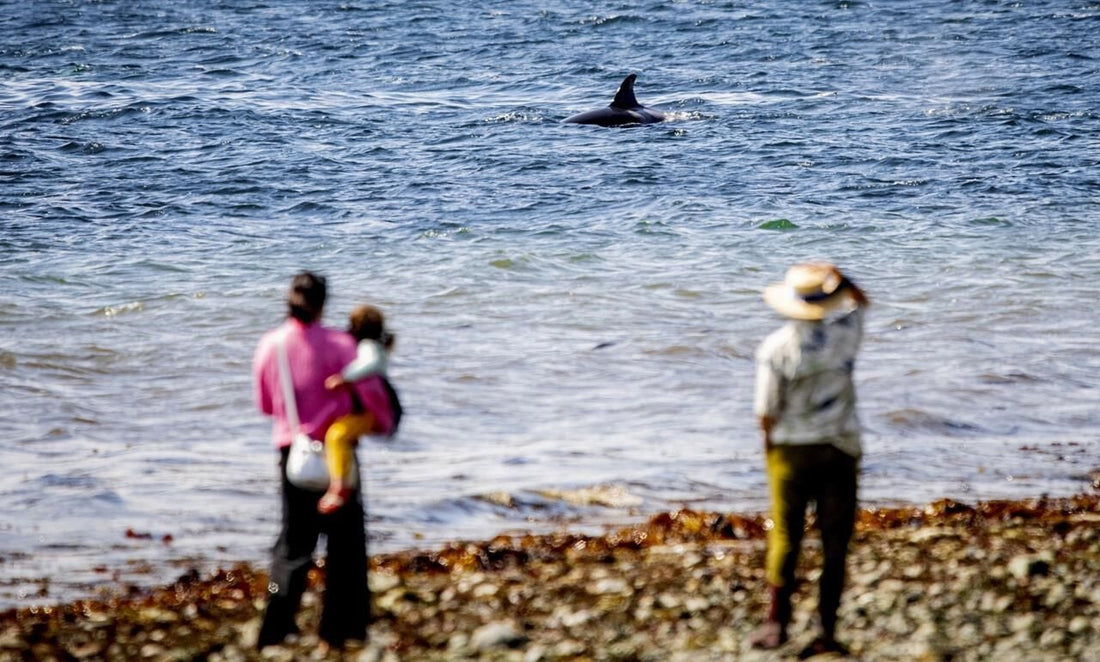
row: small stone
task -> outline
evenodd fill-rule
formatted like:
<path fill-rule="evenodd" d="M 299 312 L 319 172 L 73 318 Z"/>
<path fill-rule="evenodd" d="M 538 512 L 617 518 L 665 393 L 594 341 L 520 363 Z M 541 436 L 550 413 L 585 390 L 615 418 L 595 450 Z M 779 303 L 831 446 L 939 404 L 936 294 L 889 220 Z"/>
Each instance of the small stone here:
<path fill-rule="evenodd" d="M 295 657 L 294 652 L 287 648 L 282 646 L 267 646 L 260 653 L 260 658 L 266 662 L 293 662 Z"/>
<path fill-rule="evenodd" d="M 706 610 L 710 607 L 710 603 L 706 598 L 695 596 L 687 599 L 684 603 L 685 610 L 689 612 L 702 612 Z"/>
<path fill-rule="evenodd" d="M 238 647 L 233 645 L 227 645 L 221 652 L 225 662 L 247 662 L 247 658 L 243 651 Z M 195 659 L 194 654 L 182 657 L 178 656 L 174 659 L 187 660 Z M 159 658 L 157 662 L 163 662 L 166 658 Z"/>
<path fill-rule="evenodd" d="M 589 622 L 596 616 L 593 611 L 584 609 L 573 611 L 563 607 L 560 612 L 556 613 L 562 625 L 568 628 L 574 628 Z"/>
<path fill-rule="evenodd" d="M 538 644 L 536 644 L 529 647 L 526 651 L 523 658 L 523 662 L 540 662 L 546 657 L 547 653 L 546 648 Z"/>
<path fill-rule="evenodd" d="M 637 659 L 638 653 L 638 646 L 632 641 L 621 641 L 613 643 L 607 650 L 607 657 L 613 660 L 633 660 Z"/>
<path fill-rule="evenodd" d="M 900 612 L 896 612 L 889 616 L 884 625 L 885 629 L 893 634 L 901 636 L 908 636 L 913 632 L 914 628 Z"/>
<path fill-rule="evenodd" d="M 992 591 L 987 591 L 982 594 L 979 605 L 982 612 L 990 612 L 994 611 L 994 606 L 997 596 Z"/>
<path fill-rule="evenodd" d="M 1043 632 L 1039 639 L 1040 646 L 1044 648 L 1049 648 L 1060 647 L 1065 642 L 1066 634 L 1062 629 L 1056 628 L 1051 628 Z"/>
<path fill-rule="evenodd" d="M 570 659 L 578 657 L 587 650 L 585 646 L 576 640 L 569 639 L 558 642 L 553 648 L 551 654 L 555 657 L 562 659 Z"/>
<path fill-rule="evenodd" d="M 956 641 L 970 648 L 980 640 L 980 632 L 978 626 L 974 623 L 964 623 L 958 630 L 955 636 Z"/>
<path fill-rule="evenodd" d="M 471 593 L 474 598 L 488 598 L 496 596 L 499 591 L 499 587 L 489 582 L 485 582 L 476 586 Z"/>
<path fill-rule="evenodd" d="M 684 554 L 681 561 L 684 568 L 690 568 L 700 564 L 704 561 L 704 557 L 695 552 L 689 552 Z"/>
<path fill-rule="evenodd" d="M 1095 586 L 1091 593 L 1086 599 L 1095 605 L 1100 605 L 1100 585 Z M 1080 591 L 1077 593 L 1081 593 Z"/>
<path fill-rule="evenodd" d="M 153 607 L 142 609 L 139 613 L 140 619 L 146 622 L 165 624 L 177 622 L 179 620 L 179 616 L 176 612 L 160 608 Z"/>
<path fill-rule="evenodd" d="M 254 618 L 241 624 L 236 627 L 238 640 L 247 646 L 252 647 L 257 642 L 261 625 L 261 618 Z"/>
<path fill-rule="evenodd" d="M 452 651 L 462 651 L 469 645 L 469 637 L 464 633 L 457 633 L 452 635 L 448 641 L 448 649 Z"/>
<path fill-rule="evenodd" d="M 375 603 L 378 608 L 383 611 L 396 614 L 400 613 L 404 611 L 402 603 L 405 593 L 404 588 L 395 588 L 388 591 L 381 596 L 375 599 Z"/>
<path fill-rule="evenodd" d="M 1051 586 L 1043 602 L 1044 605 L 1049 608 L 1054 608 L 1066 600 L 1068 596 L 1068 592 L 1064 584 L 1057 583 Z"/>
<path fill-rule="evenodd" d="M 517 631 L 514 625 L 508 622 L 494 622 L 483 626 L 474 631 L 470 639 L 469 647 L 474 651 L 480 652 L 499 647 L 515 647 L 525 642 L 527 638 Z"/>
<path fill-rule="evenodd" d="M 382 662 L 383 650 L 380 646 L 372 643 L 360 653 L 358 657 L 354 659 L 354 662 Z"/>
<path fill-rule="evenodd" d="M 1009 625 L 1012 632 L 1019 633 L 1028 633 L 1036 623 L 1036 616 L 1030 612 L 1012 617 Z"/>
<path fill-rule="evenodd" d="M 516 508 L 516 502 L 512 494 L 511 494 L 506 491 L 494 491 L 480 496 L 479 498 L 491 504 L 502 506 L 508 508 Z"/>
<path fill-rule="evenodd" d="M 593 585 L 589 587 L 588 592 L 594 595 L 627 594 L 633 591 L 624 579 L 613 577 L 608 577 L 598 581 Z"/>
<path fill-rule="evenodd" d="M 1073 618 L 1070 622 L 1067 629 L 1072 634 L 1079 635 L 1087 631 L 1090 627 L 1090 623 L 1088 618 L 1079 615 Z"/>
<path fill-rule="evenodd" d="M 401 579 L 397 576 L 388 572 L 371 572 L 368 576 L 368 584 L 369 588 L 372 593 L 384 593 L 396 587 L 401 583 Z"/>
<path fill-rule="evenodd" d="M 19 650 L 26 648 L 26 643 L 20 630 L 17 626 L 10 626 L 0 633 L 0 649 Z"/>
<path fill-rule="evenodd" d="M 1008 564 L 1008 569 L 1011 574 L 1019 580 L 1025 580 L 1031 577 L 1045 575 L 1049 574 L 1050 565 L 1047 560 L 1029 555 L 1017 555 L 1010 560 Z"/>
<path fill-rule="evenodd" d="M 71 655 L 78 659 L 85 659 L 100 655 L 103 652 L 104 646 L 101 642 L 87 642 L 70 651 Z M 0 648 L 10 648 L 7 646 L 0 646 Z"/>
<path fill-rule="evenodd" d="M 931 542 L 943 537 L 951 536 L 952 537 L 958 537 L 953 531 L 944 527 L 938 527 L 932 526 L 914 532 L 911 537 L 911 542 L 914 544 Z"/>

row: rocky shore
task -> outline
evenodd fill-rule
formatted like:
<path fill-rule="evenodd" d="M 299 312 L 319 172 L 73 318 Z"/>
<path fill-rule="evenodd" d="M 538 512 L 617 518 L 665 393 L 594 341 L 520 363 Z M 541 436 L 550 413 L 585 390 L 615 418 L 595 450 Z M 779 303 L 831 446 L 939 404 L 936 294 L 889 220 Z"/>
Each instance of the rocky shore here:
<path fill-rule="evenodd" d="M 607 535 L 502 536 L 487 542 L 454 544 L 440 550 L 378 556 L 371 559 L 372 612 L 371 643 L 342 653 L 322 653 L 315 635 L 323 567 L 314 571 L 300 617 L 303 635 L 285 646 L 253 651 L 266 584 L 264 573 L 242 565 L 205 576 L 193 571 L 160 590 L 130 597 L 0 613 L 0 662 L 23 660 L 275 661 L 341 659 L 372 661 L 495 660 L 534 662 L 541 660 L 774 660 L 794 658 L 812 636 L 819 553 L 810 534 L 799 574 L 805 580 L 796 597 L 792 642 L 778 652 L 748 651 L 745 641 L 765 612 L 764 556 L 765 517 L 683 511 L 653 516 L 648 522 Z M 851 659 L 914 661 L 1100 661 L 1100 493 L 1069 498 L 966 504 L 943 500 L 921 508 L 861 510 L 850 559 L 850 576 L 840 615 L 840 636 L 851 648 Z"/>

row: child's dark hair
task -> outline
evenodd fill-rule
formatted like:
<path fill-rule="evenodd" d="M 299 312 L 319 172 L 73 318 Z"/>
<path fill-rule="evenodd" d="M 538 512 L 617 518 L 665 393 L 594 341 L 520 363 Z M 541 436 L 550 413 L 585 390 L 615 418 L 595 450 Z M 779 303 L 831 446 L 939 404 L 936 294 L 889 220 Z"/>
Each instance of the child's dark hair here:
<path fill-rule="evenodd" d="M 394 335 L 386 330 L 384 314 L 377 308 L 370 305 L 362 305 L 355 308 L 349 315 L 349 332 L 358 340 L 374 340 L 380 342 L 388 351 L 394 344 Z"/>

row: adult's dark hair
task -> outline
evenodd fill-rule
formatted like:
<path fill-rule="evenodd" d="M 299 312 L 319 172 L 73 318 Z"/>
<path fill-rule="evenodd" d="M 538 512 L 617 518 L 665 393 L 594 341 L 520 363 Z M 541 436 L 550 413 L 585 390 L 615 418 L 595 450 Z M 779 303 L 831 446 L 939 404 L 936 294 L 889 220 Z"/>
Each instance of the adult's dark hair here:
<path fill-rule="evenodd" d="M 287 297 L 288 308 L 290 316 L 306 324 L 317 321 L 321 317 L 327 294 L 327 286 L 325 277 L 307 271 L 294 275 Z"/>

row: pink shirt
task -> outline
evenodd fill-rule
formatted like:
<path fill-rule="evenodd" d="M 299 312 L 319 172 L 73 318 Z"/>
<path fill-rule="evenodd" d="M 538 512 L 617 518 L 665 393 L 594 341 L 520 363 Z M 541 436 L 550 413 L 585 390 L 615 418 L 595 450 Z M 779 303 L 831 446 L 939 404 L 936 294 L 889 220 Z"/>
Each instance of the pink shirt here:
<path fill-rule="evenodd" d="M 352 400 L 345 389 L 330 391 L 324 388 L 325 378 L 342 371 L 345 365 L 356 358 L 357 342 L 349 333 L 326 328 L 318 324 L 305 325 L 290 317 L 283 325 L 267 333 L 261 338 L 253 358 L 254 399 L 260 411 L 273 418 L 273 442 L 278 448 L 290 445 L 293 434 L 288 423 L 278 367 L 277 342 L 279 335 L 285 333 L 287 352 L 298 411 L 302 430 L 314 439 L 323 440 L 328 427 L 338 418 L 352 412 Z M 387 434 L 393 430 L 393 415 L 387 394 L 380 377 L 372 376 L 357 382 L 353 386 L 365 410 L 375 415 L 378 433 Z"/>

